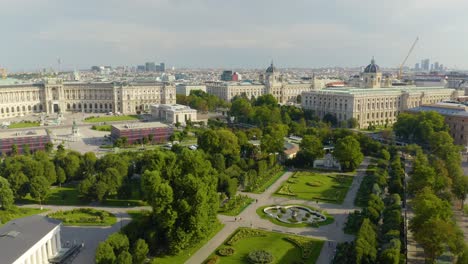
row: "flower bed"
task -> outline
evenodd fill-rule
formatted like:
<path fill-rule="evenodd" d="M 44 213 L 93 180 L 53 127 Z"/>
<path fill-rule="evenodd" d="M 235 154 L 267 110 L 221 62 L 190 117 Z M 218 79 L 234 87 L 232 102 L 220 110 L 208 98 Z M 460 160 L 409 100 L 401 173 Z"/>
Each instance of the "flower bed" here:
<path fill-rule="evenodd" d="M 251 237 L 261 237 L 265 235 L 261 232 L 262 231 L 247 229 L 241 229 L 233 235 L 226 243 L 226 244 L 231 246 L 235 244 L 237 242 L 243 239 Z"/>

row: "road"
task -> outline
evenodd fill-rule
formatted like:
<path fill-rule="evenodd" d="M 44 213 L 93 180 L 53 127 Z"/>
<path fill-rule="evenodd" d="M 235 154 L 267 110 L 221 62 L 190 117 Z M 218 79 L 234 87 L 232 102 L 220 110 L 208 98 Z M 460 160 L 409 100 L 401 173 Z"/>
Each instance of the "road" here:
<path fill-rule="evenodd" d="M 94 263 L 95 257 L 95 252 L 99 243 L 107 239 L 107 237 L 113 233 L 117 232 L 131 221 L 131 217 L 127 214 L 127 210 L 140 210 L 142 209 L 151 210 L 151 207 L 135 207 L 131 208 L 127 207 L 113 207 L 91 206 L 62 206 L 44 205 L 43 208 L 48 210 L 41 215 L 45 215 L 60 210 L 70 210 L 80 208 L 93 208 L 107 211 L 113 214 L 117 217 L 117 223 L 110 227 L 71 226 L 62 226 L 61 237 L 62 246 L 65 247 L 75 244 L 84 243 L 85 246 L 72 262 L 72 264 L 83 264 Z M 40 208 L 40 205 L 21 205 L 21 207 Z"/>

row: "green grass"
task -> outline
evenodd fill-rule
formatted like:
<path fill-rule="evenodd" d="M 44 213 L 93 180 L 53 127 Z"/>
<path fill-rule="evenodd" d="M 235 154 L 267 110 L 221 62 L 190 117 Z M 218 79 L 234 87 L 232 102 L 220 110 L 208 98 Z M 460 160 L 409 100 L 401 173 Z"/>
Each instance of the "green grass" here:
<path fill-rule="evenodd" d="M 353 176 L 342 174 L 327 174 L 305 171 L 300 171 L 291 176 L 276 192 L 275 195 L 290 197 L 294 197 L 295 199 L 310 200 L 318 200 L 326 202 L 341 204 L 345 198 L 349 188 L 353 180 Z M 285 194 L 289 192 L 290 195 Z"/>
<path fill-rule="evenodd" d="M 468 216 L 468 205 L 464 205 L 463 211 L 465 215 L 466 213 Z"/>
<path fill-rule="evenodd" d="M 137 221 L 143 218 L 144 217 L 148 216 L 151 212 L 150 210 L 130 210 L 126 212 L 131 216 L 132 220 L 137 220 Z"/>
<path fill-rule="evenodd" d="M 40 125 L 40 123 L 38 122 L 20 122 L 16 123 L 12 123 L 8 128 L 13 129 L 18 128 L 22 128 L 39 127 Z"/>
<path fill-rule="evenodd" d="M 91 129 L 99 131 L 111 131 L 111 125 L 93 125 L 91 128 Z"/>
<path fill-rule="evenodd" d="M 218 211 L 219 214 L 230 216 L 235 216 L 241 213 L 246 207 L 252 203 L 254 199 L 247 197 L 249 196 L 241 195 L 236 195 L 234 198 L 230 199 L 230 201 L 224 204 L 224 206 L 219 208 Z"/>
<path fill-rule="evenodd" d="M 52 187 L 49 191 L 49 193 L 45 199 L 41 204 L 50 205 L 85 205 L 90 202 L 80 199 L 80 195 L 78 190 L 76 186 L 65 186 L 63 187 Z M 19 201 L 17 202 L 28 204 L 39 204 L 39 201 L 34 199 L 28 194 L 27 196 Z"/>
<path fill-rule="evenodd" d="M 204 245 L 214 236 L 225 226 L 220 223 L 216 223 L 218 224 L 213 228 L 213 230 L 205 239 L 194 245 L 190 248 L 182 251 L 179 254 L 175 255 L 170 255 L 162 257 L 156 257 L 155 259 L 157 264 L 165 264 L 184 263 L 197 251 Z"/>
<path fill-rule="evenodd" d="M 135 115 L 123 115 L 121 116 L 108 116 L 90 117 L 85 119 L 84 121 L 89 123 L 108 122 L 121 121 L 138 120 L 138 117 Z"/>
<path fill-rule="evenodd" d="M 30 208 L 18 207 L 14 206 L 14 207 L 8 210 L 0 210 L 0 226 L 1 226 L 7 222 L 15 219 L 33 215 L 45 212 L 48 210 L 41 210 L 37 208 Z"/>
<path fill-rule="evenodd" d="M 306 207 L 312 210 L 320 212 L 326 216 L 328 218 L 324 221 L 316 224 L 303 223 L 297 224 L 290 224 L 282 222 L 275 218 L 270 217 L 266 214 L 263 211 L 264 208 L 272 206 L 276 206 L 274 205 L 267 205 L 269 206 L 264 206 L 257 208 L 256 212 L 261 218 L 266 219 L 275 224 L 280 226 L 289 227 L 317 227 L 326 225 L 330 224 L 334 222 L 334 217 L 326 212 L 309 206 L 303 205 L 297 205 L 299 206 Z"/>
<path fill-rule="evenodd" d="M 122 207 L 129 206 L 147 206 L 148 204 L 141 200 L 123 199 L 115 199 L 109 198 L 109 199 L 102 200 L 100 204 L 106 206 Z"/>
<path fill-rule="evenodd" d="M 114 215 L 106 211 L 93 209 L 89 208 L 82 208 L 65 211 L 58 211 L 47 215 L 51 218 L 57 219 L 63 221 L 63 225 L 76 226 L 110 226 L 116 223 L 117 219 Z"/>
<path fill-rule="evenodd" d="M 101 201 L 101 205 L 110 206 L 122 207 L 131 206 L 145 206 L 149 205 L 145 202 L 141 200 L 142 194 L 141 195 L 140 185 L 140 181 L 138 180 L 132 180 L 130 184 L 130 194 L 128 198 L 126 199 L 122 199 L 117 197 L 117 195 L 112 195 L 106 198 L 105 200 Z"/>
<path fill-rule="evenodd" d="M 249 263 L 246 256 L 253 250 L 257 250 L 261 249 L 270 252 L 274 257 L 274 263 L 305 263 L 310 264 L 315 263 L 319 256 L 324 242 L 315 239 L 279 233 L 254 230 L 262 233 L 262 236 L 258 236 L 246 237 L 236 242 L 232 246 L 235 250 L 234 254 L 230 256 L 220 256 L 220 264 L 236 264 L 243 263 L 247 264 Z M 313 243 L 312 253 L 311 253 L 309 258 L 305 259 L 302 258 L 302 250 L 291 242 L 286 240 L 286 237 L 293 237 L 305 241 L 309 241 Z M 220 246 L 211 256 L 215 255 L 219 248 L 226 246 L 226 242 L 231 238 L 228 238 L 223 245 Z M 243 229 L 238 229 L 231 236 L 235 235 L 238 231 Z"/>
<path fill-rule="evenodd" d="M 262 193 L 278 180 L 278 179 L 287 171 L 283 169 L 275 174 L 262 184 L 261 183 L 260 187 L 254 190 L 253 193 L 257 193 L 258 194 Z"/>

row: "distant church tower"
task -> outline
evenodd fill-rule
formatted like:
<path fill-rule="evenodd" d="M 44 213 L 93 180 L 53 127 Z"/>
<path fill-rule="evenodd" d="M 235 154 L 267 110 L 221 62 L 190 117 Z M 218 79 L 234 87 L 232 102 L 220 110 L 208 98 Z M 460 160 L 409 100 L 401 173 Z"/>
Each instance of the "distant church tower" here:
<path fill-rule="evenodd" d="M 361 86 L 365 88 L 380 88 L 381 86 L 382 77 L 382 73 L 380 70 L 379 66 L 375 64 L 375 62 L 374 58 L 372 58 L 371 63 L 365 68 L 363 73 L 361 75 L 362 79 L 362 83 Z"/>

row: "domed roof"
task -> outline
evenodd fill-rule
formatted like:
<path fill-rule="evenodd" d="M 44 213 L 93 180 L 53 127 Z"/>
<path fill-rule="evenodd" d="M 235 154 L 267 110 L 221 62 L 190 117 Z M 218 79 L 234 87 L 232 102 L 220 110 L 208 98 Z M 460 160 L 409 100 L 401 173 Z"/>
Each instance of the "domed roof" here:
<path fill-rule="evenodd" d="M 271 73 L 276 72 L 276 69 L 273 64 L 273 61 L 272 61 L 270 66 L 266 69 L 266 73 Z"/>
<path fill-rule="evenodd" d="M 371 63 L 364 69 L 364 73 L 375 73 L 380 72 L 380 70 L 379 66 L 375 64 L 375 62 L 374 58 L 372 58 Z"/>

